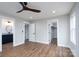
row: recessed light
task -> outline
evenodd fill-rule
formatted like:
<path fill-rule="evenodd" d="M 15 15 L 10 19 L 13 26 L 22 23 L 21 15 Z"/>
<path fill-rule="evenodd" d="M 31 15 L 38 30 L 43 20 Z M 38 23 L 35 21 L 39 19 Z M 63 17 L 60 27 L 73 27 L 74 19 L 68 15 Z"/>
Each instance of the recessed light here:
<path fill-rule="evenodd" d="M 30 17 L 31 20 L 33 17 Z"/>
<path fill-rule="evenodd" d="M 53 10 L 52 13 L 55 13 L 57 11 Z"/>

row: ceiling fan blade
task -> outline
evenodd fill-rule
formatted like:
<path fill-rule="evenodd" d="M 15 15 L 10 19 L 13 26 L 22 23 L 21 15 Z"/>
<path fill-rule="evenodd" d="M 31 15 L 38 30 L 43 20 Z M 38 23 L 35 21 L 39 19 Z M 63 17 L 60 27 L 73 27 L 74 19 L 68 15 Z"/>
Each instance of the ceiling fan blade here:
<path fill-rule="evenodd" d="M 26 6 L 27 4 L 27 2 L 19 2 L 22 6 L 23 7 L 22 10 L 16 12 L 18 13 L 23 12 L 21 11 L 26 10 L 39 13 L 40 11 L 41 13 L 41 10 L 33 9 L 30 8 Z"/>
<path fill-rule="evenodd" d="M 26 11 L 27 10 L 34 12 L 37 12 L 38 13 L 42 11 L 35 9 L 33 9 L 26 7 Z"/>
<path fill-rule="evenodd" d="M 23 2 L 19 2 L 22 6 L 23 8 L 24 6 Z"/>
<path fill-rule="evenodd" d="M 23 8 L 22 10 L 15 12 L 18 13 L 19 13 L 23 11 Z"/>
<path fill-rule="evenodd" d="M 25 7 L 28 3 L 26 2 L 24 2 Z"/>

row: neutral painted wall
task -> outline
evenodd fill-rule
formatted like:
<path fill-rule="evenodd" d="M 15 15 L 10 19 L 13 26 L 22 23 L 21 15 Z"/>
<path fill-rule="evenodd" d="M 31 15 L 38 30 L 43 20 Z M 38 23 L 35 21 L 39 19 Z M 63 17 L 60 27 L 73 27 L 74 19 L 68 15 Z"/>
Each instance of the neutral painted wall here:
<path fill-rule="evenodd" d="M 1 30 L 0 28 L 0 53 L 2 50 L 2 39 Z M 1 28 L 1 25 L 0 27 Z"/>
<path fill-rule="evenodd" d="M 59 17 L 58 22 L 57 28 L 58 26 L 57 30 L 58 29 L 57 31 L 58 35 L 57 33 L 58 37 L 58 46 L 62 46 L 67 47 L 69 46 L 70 34 L 70 23 L 69 16 L 62 16 L 64 17 Z"/>
<path fill-rule="evenodd" d="M 9 33 L 13 33 L 14 25 L 14 19 L 7 17 L 3 17 L 2 20 L 1 25 L 2 23 L 1 27 L 2 25 L 2 34 L 8 34 L 7 29 L 6 31 L 6 26 L 9 25 L 12 27 L 12 31 Z M 12 23 L 8 24 L 8 22 L 9 21 Z"/>
<path fill-rule="evenodd" d="M 77 46 L 76 51 L 77 49 L 77 54 L 79 57 L 79 3 L 77 3 L 76 6 L 76 38 Z"/>
<path fill-rule="evenodd" d="M 73 9 L 72 10 L 70 15 L 70 20 L 72 20 L 75 15 L 75 19 L 76 19 L 75 25 L 76 25 L 76 28 L 75 28 L 75 33 L 77 33 L 75 34 L 76 37 L 74 38 L 76 42 L 76 44 L 75 44 L 72 41 L 70 41 L 70 47 L 72 52 L 73 52 L 74 56 L 79 56 L 79 3 L 76 3 Z M 76 13 L 74 14 L 74 13 Z M 72 16 L 73 15 L 73 17 Z M 72 39 L 71 40 L 72 40 Z"/>
<path fill-rule="evenodd" d="M 2 17 L 0 17 L 0 53 L 2 50 L 2 32 L 1 27 Z"/>
<path fill-rule="evenodd" d="M 19 20 L 16 18 L 12 18 L 4 16 L 3 16 L 1 25 L 2 27 L 1 28 L 2 32 L 1 36 L 3 34 L 7 34 L 6 30 L 5 29 L 5 25 L 6 27 L 5 22 L 5 21 L 10 20 L 13 22 L 12 28 L 13 38 L 13 46 L 16 46 L 24 43 L 25 41 L 25 32 L 24 28 L 25 30 L 24 23 L 25 21 L 19 19 Z"/>
<path fill-rule="evenodd" d="M 50 38 L 51 40 L 50 35 L 51 37 L 50 33 L 50 31 L 51 33 L 50 28 L 52 25 L 51 23 L 53 22 L 57 22 L 57 34 L 58 46 L 62 46 L 67 47 L 69 46 L 70 34 L 70 25 L 69 27 L 70 23 L 69 20 L 70 22 L 69 17 L 68 15 L 64 15 L 64 16 L 57 17 L 52 19 L 46 20 L 44 20 L 40 21 L 42 20 L 38 21 L 35 21 L 31 22 L 36 24 L 36 41 L 38 42 L 45 43 L 49 44 L 50 42 Z M 50 25 L 49 26 L 49 24 L 50 24 Z"/>
<path fill-rule="evenodd" d="M 42 21 L 44 20 L 40 21 L 39 19 L 39 21 L 35 21 L 31 22 L 36 24 L 36 32 L 35 30 L 36 34 L 36 42 L 44 43 L 48 44 L 49 42 L 47 36 L 47 21 L 46 20 Z"/>
<path fill-rule="evenodd" d="M 35 21 L 31 22 L 36 24 L 36 42 L 38 42 L 48 44 L 50 43 L 49 32 L 50 28 L 49 30 L 48 24 L 52 21 L 56 21 L 55 22 L 57 21 L 58 25 L 57 24 L 58 30 L 57 31 L 58 35 L 57 33 L 58 43 L 59 46 L 64 46 L 64 47 L 68 45 L 69 37 L 69 20 L 68 16 L 62 16 L 57 18 L 47 21 L 49 20 Z M 25 42 L 25 38 L 24 40 L 25 37 L 24 34 L 25 36 L 24 23 L 25 21 L 19 19 L 18 21 L 17 17 L 14 21 L 14 36 L 13 45 L 16 46 L 24 43 Z"/>
<path fill-rule="evenodd" d="M 5 27 L 3 23 L 3 20 L 10 20 L 14 23 L 13 26 L 13 32 L 12 30 L 13 34 L 13 46 L 17 46 L 24 43 L 25 41 L 25 35 L 24 37 L 25 32 L 24 27 L 24 23 L 30 23 L 23 20 L 21 20 L 17 18 L 8 17 L 4 16 L 0 16 L 0 25 L 1 23 L 0 28 L 0 51 L 2 51 L 2 33 L 8 34 L 7 33 L 4 29 Z M 3 25 L 2 26 L 2 24 L 3 24 Z M 22 33 L 22 31 L 23 31 L 23 32 Z"/>
<path fill-rule="evenodd" d="M 25 26 L 23 25 L 25 25 L 23 20 L 20 20 L 16 19 L 14 25 L 15 26 L 14 33 L 14 40 L 13 45 L 16 46 L 24 43 L 25 41 Z"/>
<path fill-rule="evenodd" d="M 50 32 L 51 32 L 50 28 L 52 25 L 52 23 L 56 23 L 57 21 L 57 40 L 58 46 L 68 47 L 69 46 L 70 34 L 70 27 L 69 16 L 68 15 L 64 15 L 64 16 L 57 17 L 50 20 L 48 20 L 48 24 L 50 24 L 48 27 L 48 39 L 51 40 L 51 37 Z"/>
<path fill-rule="evenodd" d="M 10 20 L 13 22 L 13 18 L 11 18 L 0 15 L 0 51 L 2 51 L 2 34 L 7 34 L 6 30 L 5 29 L 5 24 L 6 26 L 5 21 Z M 13 26 L 12 24 L 12 28 L 13 30 Z M 12 32 L 13 34 L 13 31 Z"/>
<path fill-rule="evenodd" d="M 17 46 L 25 43 L 25 24 L 29 24 L 30 23 L 22 19 L 15 17 L 14 16 L 15 21 L 14 22 L 14 36 L 13 40 L 14 38 L 13 42 L 13 46 Z"/>

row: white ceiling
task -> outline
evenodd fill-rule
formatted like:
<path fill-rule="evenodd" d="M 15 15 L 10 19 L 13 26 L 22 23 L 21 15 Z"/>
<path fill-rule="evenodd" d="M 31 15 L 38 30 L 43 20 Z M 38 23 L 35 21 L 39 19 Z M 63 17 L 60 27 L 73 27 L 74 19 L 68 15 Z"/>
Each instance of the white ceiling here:
<path fill-rule="evenodd" d="M 18 11 L 23 7 L 17 2 L 0 2 L 0 12 L 3 12 L 17 17 L 27 20 L 36 20 L 41 19 L 39 20 L 43 19 L 55 17 L 60 15 L 64 15 L 69 13 L 72 8 L 72 6 L 75 4 L 72 2 L 29 2 L 27 6 L 35 9 L 41 10 L 41 12 L 39 13 L 37 13 L 29 11 L 24 11 L 20 13 L 15 13 Z M 53 15 L 52 11 L 56 11 L 55 12 Z"/>

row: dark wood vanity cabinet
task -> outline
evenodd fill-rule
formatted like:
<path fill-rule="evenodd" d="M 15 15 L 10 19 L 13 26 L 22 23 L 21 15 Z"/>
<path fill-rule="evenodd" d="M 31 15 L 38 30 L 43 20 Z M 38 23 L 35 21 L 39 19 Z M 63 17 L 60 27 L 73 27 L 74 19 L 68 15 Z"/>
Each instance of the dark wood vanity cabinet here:
<path fill-rule="evenodd" d="M 3 35 L 2 36 L 2 44 L 13 42 L 13 34 L 5 34 Z"/>

